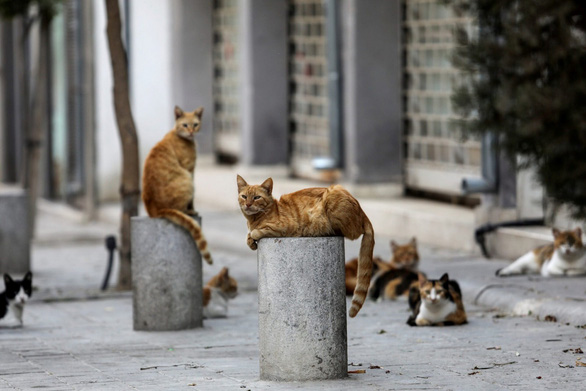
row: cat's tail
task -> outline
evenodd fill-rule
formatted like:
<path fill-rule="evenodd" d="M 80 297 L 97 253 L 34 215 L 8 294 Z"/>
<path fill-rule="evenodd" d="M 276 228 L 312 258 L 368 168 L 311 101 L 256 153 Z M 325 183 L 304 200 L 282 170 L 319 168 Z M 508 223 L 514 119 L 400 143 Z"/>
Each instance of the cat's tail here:
<path fill-rule="evenodd" d="M 158 212 L 157 217 L 165 218 L 173 223 L 186 229 L 190 234 L 194 240 L 199 250 L 202 257 L 206 260 L 208 264 L 212 264 L 213 262 L 210 252 L 209 253 L 207 242 L 203 234 L 201 227 L 198 222 L 186 214 L 178 210 L 172 209 L 163 209 Z"/>
<path fill-rule="evenodd" d="M 372 273 L 373 262 L 374 236 L 374 231 L 372 225 L 367 216 L 363 214 L 364 221 L 363 226 L 364 230 L 360 248 L 358 260 L 357 279 L 356 287 L 352 298 L 351 307 L 349 311 L 349 317 L 355 317 L 362 307 L 366 299 Z"/>

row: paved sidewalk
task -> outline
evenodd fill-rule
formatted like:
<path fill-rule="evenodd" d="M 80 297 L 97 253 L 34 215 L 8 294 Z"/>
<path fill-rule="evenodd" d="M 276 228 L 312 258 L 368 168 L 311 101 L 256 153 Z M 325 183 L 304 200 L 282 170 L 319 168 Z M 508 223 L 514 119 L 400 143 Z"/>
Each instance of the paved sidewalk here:
<path fill-rule="evenodd" d="M 463 287 L 470 324 L 459 327 L 435 328 L 411 328 L 405 324 L 408 314 L 406 300 L 379 303 L 367 302 L 357 318 L 348 320 L 348 344 L 349 370 L 364 369 L 366 373 L 352 374 L 345 380 L 301 383 L 259 382 L 256 280 L 256 254 L 245 246 L 246 225 L 239 211 L 200 204 L 204 229 L 215 259 L 214 266 L 203 265 L 206 279 L 226 264 L 238 280 L 241 294 L 231 303 L 228 319 L 206 320 L 202 329 L 173 332 L 136 332 L 132 330 L 132 305 L 130 293 L 113 292 L 100 293 L 98 289 L 103 277 L 107 256 L 103 242 L 104 236 L 117 232 L 117 214 L 115 206 L 100 223 L 84 224 L 78 219 L 53 213 L 50 206 L 40 213 L 37 239 L 33 247 L 34 295 L 25 312 L 25 327 L 20 329 L 0 328 L 0 390 L 29 389 L 69 390 L 102 389 L 172 390 L 179 389 L 222 390 L 292 390 L 395 390 L 418 389 L 467 390 L 474 389 L 583 389 L 586 367 L 576 367 L 577 348 L 586 349 L 585 309 L 586 279 L 545 279 L 529 277 L 499 279 L 493 274 L 505 261 L 487 261 L 466 253 L 421 246 L 422 268 L 432 278 L 447 270 Z M 378 234 L 375 253 L 386 258 L 390 255 L 389 238 Z M 347 242 L 346 257 L 350 258 L 358 252 L 358 242 Z M 558 322 L 538 321 L 535 316 L 555 315 Z M 530 316 L 510 316 L 513 308 L 517 314 Z"/>

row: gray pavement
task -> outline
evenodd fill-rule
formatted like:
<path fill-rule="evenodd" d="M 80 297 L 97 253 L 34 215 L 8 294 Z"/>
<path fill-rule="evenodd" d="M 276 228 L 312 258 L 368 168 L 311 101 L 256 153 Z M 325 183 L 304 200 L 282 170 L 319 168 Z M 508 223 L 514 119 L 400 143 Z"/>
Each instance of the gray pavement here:
<path fill-rule="evenodd" d="M 383 390 L 437 389 L 447 390 L 556 389 L 585 389 L 586 367 L 578 367 L 576 349 L 586 349 L 586 278 L 544 279 L 524 276 L 504 279 L 494 278 L 494 273 L 505 261 L 487 261 L 463 252 L 420 246 L 423 269 L 431 278 L 446 271 L 462 285 L 469 319 L 468 326 L 441 328 L 411 328 L 405 324 L 408 314 L 406 300 L 391 302 L 367 302 L 357 317 L 348 321 L 348 370 L 364 369 L 366 373 L 352 374 L 345 380 L 296 383 L 263 382 L 259 380 L 256 254 L 245 246 L 246 225 L 243 218 L 236 210 L 199 205 L 204 227 L 215 261 L 213 266 L 204 265 L 204 280 L 226 265 L 239 282 L 240 295 L 230 303 L 229 318 L 206 320 L 203 328 L 176 332 L 136 332 L 132 330 L 132 301 L 129 292 L 98 292 L 107 262 L 103 236 L 117 232 L 116 218 L 88 224 L 66 214 L 55 214 L 49 205 L 39 213 L 37 238 L 33 247 L 34 295 L 24 314 L 25 327 L 18 329 L 0 328 L 0 390 L 29 389 L 70 390 L 101 389 L 173 390 L 178 389 L 225 390 L 286 390 L 297 389 L 344 390 L 348 389 Z M 377 236 L 376 254 L 386 258 L 390 255 L 389 237 Z M 346 259 L 356 256 L 359 242 L 347 242 Z M 546 315 L 556 316 L 557 322 L 543 322 Z"/>

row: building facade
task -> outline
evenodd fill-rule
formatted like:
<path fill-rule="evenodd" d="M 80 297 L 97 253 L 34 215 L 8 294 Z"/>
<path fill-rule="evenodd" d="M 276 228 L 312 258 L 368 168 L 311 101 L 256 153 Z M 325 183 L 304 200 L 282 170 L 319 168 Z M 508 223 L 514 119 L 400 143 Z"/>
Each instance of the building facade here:
<path fill-rule="evenodd" d="M 376 188 L 378 196 L 393 197 L 409 194 L 475 207 L 479 205 L 515 211 L 517 217 L 533 217 L 542 213 L 540 193 L 529 180 L 517 176 L 507 163 L 486 146 L 487 140 L 462 140 L 452 125 L 451 91 L 462 79 L 450 61 L 456 24 L 473 30 L 471 17 L 456 14 L 439 0 L 173 0 L 120 0 L 125 22 L 124 38 L 128 51 L 132 109 L 139 136 L 141 162 L 154 144 L 172 127 L 174 104 L 188 110 L 204 106 L 203 132 L 198 138 L 200 154 L 212 156 L 220 164 L 239 164 L 257 166 L 286 166 L 292 176 Z M 100 203 L 117 200 L 121 167 L 120 144 L 112 104 L 112 74 L 105 32 L 106 24 L 105 7 L 102 1 L 66 0 L 51 30 L 51 82 L 43 175 L 43 196 L 67 202 L 90 213 Z M 22 118 L 23 67 L 32 72 L 31 63 L 17 64 L 21 21 L 2 22 L 1 181 L 18 182 L 26 118 Z M 492 185 L 484 189 L 490 196 L 464 193 L 462 181 Z M 34 58 L 34 36 L 25 50 Z"/>

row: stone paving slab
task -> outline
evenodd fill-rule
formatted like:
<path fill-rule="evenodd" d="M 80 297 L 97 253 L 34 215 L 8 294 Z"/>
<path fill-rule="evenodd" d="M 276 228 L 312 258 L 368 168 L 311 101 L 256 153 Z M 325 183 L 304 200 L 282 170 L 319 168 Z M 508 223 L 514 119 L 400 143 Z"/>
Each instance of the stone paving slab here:
<path fill-rule="evenodd" d="M 351 374 L 345 380 L 301 383 L 259 382 L 256 256 L 244 243 L 246 227 L 240 212 L 201 208 L 205 231 L 216 261 L 212 267 L 204 265 L 204 280 L 227 264 L 238 281 L 241 294 L 231 303 L 229 318 L 206 320 L 202 329 L 167 332 L 136 332 L 132 330 L 132 302 L 129 293 L 101 293 L 97 290 L 105 269 L 106 254 L 101 235 L 116 230 L 116 226 L 105 224 L 87 231 L 84 224 L 48 216 L 40 226 L 40 239 L 33 247 L 34 294 L 24 313 L 25 327 L 20 329 L 0 327 L 0 390 L 26 390 L 40 388 L 54 390 L 168 390 L 298 390 L 408 390 L 412 389 L 477 390 L 582 389 L 586 367 L 576 367 L 576 359 L 583 356 L 567 349 L 586 348 L 586 329 L 577 327 L 586 313 L 582 304 L 586 298 L 586 279 L 541 279 L 537 277 L 495 278 L 494 272 L 504 261 L 488 261 L 461 252 L 421 246 L 421 268 L 432 278 L 448 270 L 451 277 L 459 280 L 464 292 L 470 324 L 459 327 L 437 328 L 411 328 L 405 324 L 408 314 L 406 301 L 376 303 L 368 301 L 357 317 L 348 321 L 348 370 L 366 370 L 361 374 Z M 512 316 L 510 306 L 528 300 L 544 304 L 538 307 L 548 312 L 556 307 L 575 309 L 577 314 L 566 320 L 561 315 L 556 323 L 537 321 L 535 316 Z M 390 253 L 389 238 L 378 234 L 374 253 L 388 259 Z M 346 259 L 352 258 L 358 251 L 359 241 L 346 241 Z M 484 289 L 475 305 L 473 299 Z M 515 314 L 527 315 L 529 310 Z M 59 229 L 68 234 L 60 236 Z"/>
<path fill-rule="evenodd" d="M 303 389 L 336 390 L 483 389 L 580 389 L 583 385 L 586 369 L 574 366 L 578 356 L 565 349 L 586 348 L 586 330 L 570 325 L 538 321 L 531 317 L 494 317 L 499 313 L 468 304 L 470 324 L 459 327 L 433 328 L 412 328 L 405 324 L 408 314 L 406 301 L 367 303 L 357 318 L 348 320 L 349 370 L 366 370 L 361 374 L 350 374 L 348 379 L 335 381 L 278 383 L 259 381 L 257 297 L 254 292 L 244 292 L 232 302 L 228 319 L 205 320 L 205 328 L 172 332 L 137 332 L 132 330 L 132 306 L 130 298 L 47 303 L 35 302 L 26 308 L 24 329 L 0 329 L 0 390 L 31 389 L 38 387 L 70 390 L 101 389 L 280 390 Z"/>

